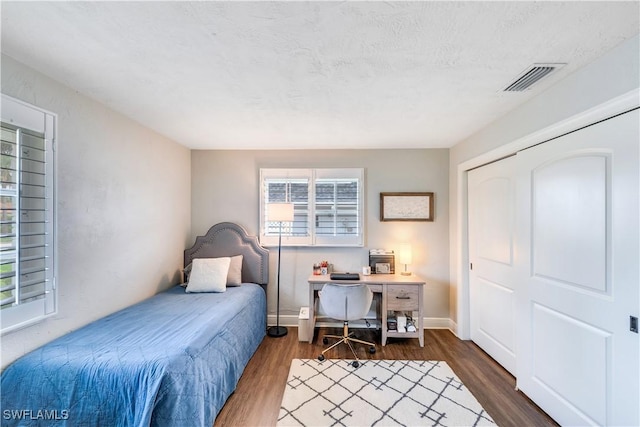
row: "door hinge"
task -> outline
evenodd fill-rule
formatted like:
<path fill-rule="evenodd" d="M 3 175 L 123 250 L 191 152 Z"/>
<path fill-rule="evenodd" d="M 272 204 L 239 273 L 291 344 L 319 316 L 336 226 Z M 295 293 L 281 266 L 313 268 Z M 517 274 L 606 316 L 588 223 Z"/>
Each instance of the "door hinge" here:
<path fill-rule="evenodd" d="M 632 316 L 630 316 L 630 331 L 636 333 L 638 333 L 638 317 Z"/>
<path fill-rule="evenodd" d="M 474 264 L 470 263 L 470 270 L 473 270 L 473 265 Z"/>

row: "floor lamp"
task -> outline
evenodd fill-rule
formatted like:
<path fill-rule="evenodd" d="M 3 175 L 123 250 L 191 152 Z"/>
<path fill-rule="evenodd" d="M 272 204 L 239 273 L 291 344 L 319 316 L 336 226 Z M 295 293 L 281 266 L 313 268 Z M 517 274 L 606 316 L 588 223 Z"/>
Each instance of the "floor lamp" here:
<path fill-rule="evenodd" d="M 286 327 L 280 326 L 279 321 L 280 289 L 280 275 L 281 253 L 282 227 L 282 222 L 292 222 L 294 218 L 294 205 L 290 203 L 272 203 L 268 205 L 268 222 L 279 222 L 278 262 L 277 275 L 277 301 L 276 326 L 272 326 L 267 329 L 267 335 L 273 337 L 281 337 L 286 335 L 288 331 Z"/>

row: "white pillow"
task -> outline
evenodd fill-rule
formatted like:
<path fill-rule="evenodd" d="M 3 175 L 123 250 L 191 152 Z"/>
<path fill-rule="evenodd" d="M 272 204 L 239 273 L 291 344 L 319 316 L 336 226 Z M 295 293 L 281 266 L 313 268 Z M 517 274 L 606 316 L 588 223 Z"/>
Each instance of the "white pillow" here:
<path fill-rule="evenodd" d="M 238 286 L 242 283 L 242 267 L 243 255 L 231 256 L 230 259 L 231 259 L 226 283 L 227 287 L 231 287 Z M 188 282 L 192 267 L 192 263 L 190 263 L 182 270 L 186 277 Z M 186 287 L 188 283 L 182 283 L 181 286 Z"/>
<path fill-rule="evenodd" d="M 229 269 L 227 279 L 226 285 L 229 287 L 238 286 L 242 283 L 242 269 L 243 255 L 238 255 L 230 258 L 231 260 Z"/>
<path fill-rule="evenodd" d="M 224 292 L 226 289 L 227 277 L 231 260 L 230 257 L 223 257 L 221 258 L 210 258 L 194 259 L 192 263 L 192 267 L 186 290 L 187 293 L 200 292 Z"/>

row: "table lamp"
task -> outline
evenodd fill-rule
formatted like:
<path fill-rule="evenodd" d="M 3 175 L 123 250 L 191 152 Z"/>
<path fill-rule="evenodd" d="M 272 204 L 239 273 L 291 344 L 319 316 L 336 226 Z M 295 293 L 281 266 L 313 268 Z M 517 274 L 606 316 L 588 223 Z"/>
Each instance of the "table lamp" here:
<path fill-rule="evenodd" d="M 408 244 L 402 244 L 398 252 L 398 261 L 400 264 L 404 264 L 404 271 L 401 272 L 401 275 L 406 275 L 408 276 L 412 274 L 408 269 L 408 265 L 412 263 L 412 247 Z"/>

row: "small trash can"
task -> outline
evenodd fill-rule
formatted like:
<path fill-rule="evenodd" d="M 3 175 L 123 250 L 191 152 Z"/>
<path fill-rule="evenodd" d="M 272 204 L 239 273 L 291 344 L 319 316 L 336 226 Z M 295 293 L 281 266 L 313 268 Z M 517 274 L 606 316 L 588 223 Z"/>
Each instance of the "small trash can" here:
<path fill-rule="evenodd" d="M 308 329 L 309 321 L 309 307 L 301 307 L 300 309 L 298 327 L 298 337 L 299 341 L 309 341 L 309 333 Z"/>

